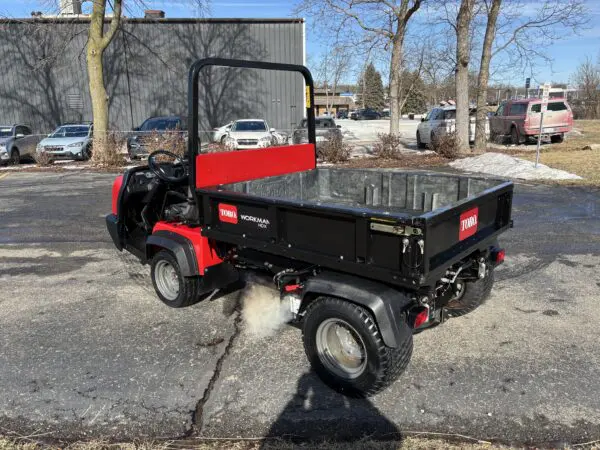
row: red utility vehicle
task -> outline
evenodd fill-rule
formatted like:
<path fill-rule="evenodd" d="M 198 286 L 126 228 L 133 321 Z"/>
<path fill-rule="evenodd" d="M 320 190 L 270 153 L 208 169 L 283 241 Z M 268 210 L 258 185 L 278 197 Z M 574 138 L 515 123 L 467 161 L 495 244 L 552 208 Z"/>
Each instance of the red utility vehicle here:
<path fill-rule="evenodd" d="M 498 180 L 414 171 L 376 171 L 316 167 L 313 83 L 310 72 L 304 66 L 221 59 L 204 59 L 192 64 L 189 79 L 189 137 L 187 157 L 182 158 L 160 149 L 149 156 L 148 165 L 129 169 L 114 182 L 112 214 L 107 216 L 107 228 L 118 250 L 127 250 L 151 265 L 151 277 L 158 297 L 168 306 L 179 308 L 200 302 L 216 289 L 231 285 L 242 271 L 260 271 L 270 274 L 303 334 L 305 352 L 316 373 L 331 387 L 349 396 L 366 396 L 376 393 L 396 380 L 408 365 L 412 352 L 412 334 L 469 312 L 484 302 L 493 287 L 494 268 L 504 260 L 504 251 L 498 247 L 497 237 L 511 226 L 512 183 Z M 217 66 L 301 72 L 305 80 L 308 143 L 251 150 L 201 154 L 198 139 L 198 80 L 202 67 Z M 170 163 L 159 160 L 167 155 L 175 160 Z"/>

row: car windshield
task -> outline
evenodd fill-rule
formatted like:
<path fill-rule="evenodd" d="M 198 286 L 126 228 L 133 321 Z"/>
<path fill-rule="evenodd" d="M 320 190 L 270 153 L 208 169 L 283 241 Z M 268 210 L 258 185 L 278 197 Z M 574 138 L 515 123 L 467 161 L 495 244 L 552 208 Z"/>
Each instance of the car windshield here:
<path fill-rule="evenodd" d="M 264 121 L 242 121 L 240 122 L 236 122 L 233 127 L 234 131 L 249 131 L 253 132 L 254 131 L 259 132 L 267 130 L 266 125 Z"/>
<path fill-rule="evenodd" d="M 12 136 L 12 127 L 0 127 L 0 138 L 3 138 Z"/>
<path fill-rule="evenodd" d="M 67 137 L 87 137 L 90 130 L 90 126 L 81 125 L 83 126 L 62 126 L 58 128 L 52 133 L 50 137 L 54 138 Z"/>
<path fill-rule="evenodd" d="M 153 118 L 145 121 L 140 128 L 140 131 L 157 131 L 174 130 L 180 128 L 180 123 L 178 119 L 172 118 Z"/>

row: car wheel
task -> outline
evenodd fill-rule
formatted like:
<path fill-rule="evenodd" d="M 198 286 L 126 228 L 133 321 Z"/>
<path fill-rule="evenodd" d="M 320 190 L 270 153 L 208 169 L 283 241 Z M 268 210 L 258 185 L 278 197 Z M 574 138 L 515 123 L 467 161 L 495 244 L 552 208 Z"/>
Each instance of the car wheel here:
<path fill-rule="evenodd" d="M 384 343 L 376 323 L 370 312 L 363 307 L 342 299 L 330 297 L 319 297 L 308 306 L 303 323 L 303 339 L 305 351 L 313 369 L 323 382 L 338 392 L 351 397 L 365 397 L 375 394 L 390 385 L 404 372 L 411 358 L 413 346 L 412 332 L 404 321 L 398 323 L 403 337 L 396 348 L 387 347 Z"/>
<path fill-rule="evenodd" d="M 188 277 L 183 276 L 176 258 L 171 252 L 165 250 L 161 250 L 152 258 L 151 267 L 151 277 L 155 290 L 161 301 L 170 307 L 175 308 L 180 308 L 190 306 L 200 301 L 201 297 L 202 277 L 198 276 Z"/>
<path fill-rule="evenodd" d="M 420 134 L 418 131 L 416 134 L 417 147 L 420 149 L 424 149 L 426 148 L 426 144 L 425 144 L 421 141 Z"/>
<path fill-rule="evenodd" d="M 92 154 L 91 144 L 90 146 L 89 144 L 83 149 L 82 150 L 81 157 L 82 161 L 86 161 L 90 159 Z"/>
<path fill-rule="evenodd" d="M 18 149 L 14 148 L 13 148 L 11 152 L 10 157 L 9 164 L 12 165 L 18 165 L 20 162 L 20 153 Z"/>
<path fill-rule="evenodd" d="M 430 135 L 430 141 L 428 145 L 431 150 L 434 150 L 436 146 L 437 142 L 436 143 L 437 139 L 435 133 L 432 131 Z"/>
<path fill-rule="evenodd" d="M 228 136 L 224 135 L 223 135 L 220 140 L 220 143 L 223 145 L 225 145 L 226 137 Z"/>
<path fill-rule="evenodd" d="M 551 143 L 562 143 L 564 140 L 564 134 L 558 134 L 560 135 L 555 135 L 551 136 Z"/>
<path fill-rule="evenodd" d="M 511 129 L 511 144 L 515 145 L 519 145 L 521 144 L 521 140 L 517 128 L 513 126 Z"/>

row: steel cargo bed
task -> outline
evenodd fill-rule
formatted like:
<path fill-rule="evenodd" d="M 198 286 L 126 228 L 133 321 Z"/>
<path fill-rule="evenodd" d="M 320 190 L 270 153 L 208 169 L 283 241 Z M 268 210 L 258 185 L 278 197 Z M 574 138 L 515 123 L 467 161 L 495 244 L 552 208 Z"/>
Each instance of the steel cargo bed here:
<path fill-rule="evenodd" d="M 325 267 L 409 287 L 432 285 L 440 278 L 448 267 L 473 252 L 487 248 L 500 233 L 509 227 L 513 184 L 502 180 L 417 171 L 343 169 L 334 168 L 317 169 L 198 189 L 197 193 L 203 200 L 203 235 L 243 247 L 313 263 Z"/>

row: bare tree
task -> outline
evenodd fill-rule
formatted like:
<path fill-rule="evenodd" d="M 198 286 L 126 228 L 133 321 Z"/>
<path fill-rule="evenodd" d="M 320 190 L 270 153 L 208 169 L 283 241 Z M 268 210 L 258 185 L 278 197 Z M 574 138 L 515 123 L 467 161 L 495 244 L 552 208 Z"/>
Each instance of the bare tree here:
<path fill-rule="evenodd" d="M 333 105 L 333 98 L 330 104 L 330 98 L 335 96 L 339 85 L 343 77 L 348 75 L 352 58 L 348 48 L 341 45 L 334 45 L 332 49 L 323 53 L 318 62 L 316 69 L 316 73 L 318 80 L 322 83 L 325 90 L 326 98 L 326 110 L 329 111 Z M 330 87 L 331 89 L 331 96 L 330 95 Z"/>
<path fill-rule="evenodd" d="M 468 150 L 469 144 L 469 73 L 470 51 L 470 28 L 474 13 L 475 0 L 461 0 L 455 27 L 457 43 L 456 50 L 456 67 L 455 71 L 456 95 L 456 130 L 458 150 L 461 152 Z"/>
<path fill-rule="evenodd" d="M 390 125 L 390 133 L 397 133 L 399 129 L 399 123 L 401 111 L 401 92 L 404 57 L 404 44 L 407 27 L 411 18 L 419 9 L 424 0 L 302 0 L 296 12 L 308 14 L 323 23 L 334 20 L 338 23 L 336 29 L 344 29 L 349 22 L 357 26 L 365 33 L 367 42 L 371 45 L 380 44 L 391 56 L 389 61 L 390 111 L 391 118 Z"/>
<path fill-rule="evenodd" d="M 487 92 L 489 80 L 490 64 L 492 56 L 492 45 L 495 38 L 497 19 L 500 11 L 502 0 L 484 0 L 487 13 L 487 19 L 485 35 L 482 48 L 482 53 L 479 71 L 477 87 L 477 105 L 476 120 L 475 149 L 482 150 L 486 148 L 487 138 L 485 129 L 486 119 Z"/>
<path fill-rule="evenodd" d="M 104 25 L 107 4 L 107 0 L 93 0 L 93 7 L 90 19 L 87 47 L 87 65 L 89 85 L 94 124 L 94 157 L 99 163 L 111 160 L 116 149 L 106 145 L 109 126 L 109 116 L 108 101 L 104 75 L 103 58 L 106 49 L 114 37 L 121 23 L 123 0 L 114 0 L 111 23 L 106 31 Z"/>
<path fill-rule="evenodd" d="M 600 68 L 598 64 L 593 63 L 590 57 L 588 57 L 578 66 L 572 80 L 579 90 L 579 97 L 576 105 L 573 105 L 574 109 L 581 109 L 581 115 L 586 119 L 596 119 L 600 117 Z"/>

